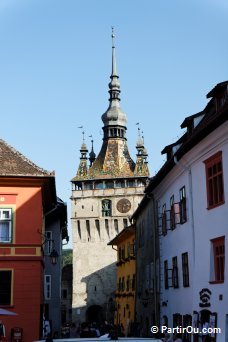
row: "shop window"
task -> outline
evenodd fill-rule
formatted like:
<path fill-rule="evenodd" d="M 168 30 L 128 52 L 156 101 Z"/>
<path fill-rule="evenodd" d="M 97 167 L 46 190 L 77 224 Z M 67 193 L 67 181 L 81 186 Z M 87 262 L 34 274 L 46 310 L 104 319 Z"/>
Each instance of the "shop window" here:
<path fill-rule="evenodd" d="M 187 314 L 188 315 L 183 315 L 183 328 L 187 328 L 188 326 L 192 326 L 192 316 Z M 187 342 L 191 342 L 191 334 L 189 333 L 185 330 L 183 334 L 183 340 Z"/>
<path fill-rule="evenodd" d="M 173 288 L 177 288 L 179 287 L 178 276 L 178 268 L 177 257 L 173 257 L 172 260 L 172 284 Z"/>
<path fill-rule="evenodd" d="M 111 200 L 107 199 L 103 199 L 105 200 L 102 200 L 102 215 L 103 217 L 107 216 L 111 216 L 112 212 Z"/>
<path fill-rule="evenodd" d="M 0 211 L 0 243 L 10 243 L 12 240 L 12 209 L 6 209 L 1 208 Z"/>
<path fill-rule="evenodd" d="M 221 237 L 211 240 L 213 252 L 214 268 L 214 280 L 211 282 L 219 283 L 223 283 L 224 281 L 224 277 L 225 257 L 225 236 Z"/>
<path fill-rule="evenodd" d="M 12 282 L 12 270 L 0 270 L 0 305 L 9 305 L 13 304 L 11 302 Z"/>
<path fill-rule="evenodd" d="M 206 176 L 207 198 L 207 203 L 208 209 L 211 209 L 220 205 L 224 203 L 224 194 L 223 173 L 222 156 L 222 152 L 219 152 L 214 155 L 205 161 Z"/>
<path fill-rule="evenodd" d="M 179 192 L 180 194 L 180 204 L 179 202 L 180 208 L 179 208 L 180 210 L 180 224 L 184 224 L 187 220 L 186 205 L 186 190 L 184 185 L 180 190 Z"/>
<path fill-rule="evenodd" d="M 189 287 L 189 269 L 188 258 L 188 254 L 187 252 L 182 254 L 182 269 L 183 283 L 183 287 Z"/>
<path fill-rule="evenodd" d="M 182 326 L 182 315 L 178 313 L 174 313 L 176 314 L 173 314 L 173 328 Z"/>

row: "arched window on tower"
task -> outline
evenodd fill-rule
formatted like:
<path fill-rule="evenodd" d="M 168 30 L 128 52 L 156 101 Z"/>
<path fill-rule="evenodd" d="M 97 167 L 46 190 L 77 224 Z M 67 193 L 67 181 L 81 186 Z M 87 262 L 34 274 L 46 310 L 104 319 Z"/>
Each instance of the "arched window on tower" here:
<path fill-rule="evenodd" d="M 105 200 L 102 200 L 102 214 L 103 218 L 105 216 L 111 216 L 112 212 L 112 205 L 111 200 L 107 199 L 103 199 Z"/>

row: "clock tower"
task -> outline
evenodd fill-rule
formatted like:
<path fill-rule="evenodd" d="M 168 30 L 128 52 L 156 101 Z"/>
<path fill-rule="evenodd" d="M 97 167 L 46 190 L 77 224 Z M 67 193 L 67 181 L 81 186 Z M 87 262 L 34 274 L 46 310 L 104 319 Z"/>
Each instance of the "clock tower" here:
<path fill-rule="evenodd" d="M 74 322 L 96 322 L 113 321 L 116 284 L 116 251 L 106 244 L 125 227 L 130 224 L 129 219 L 138 206 L 143 196 L 145 187 L 149 174 L 147 159 L 147 152 L 144 146 L 144 140 L 139 129 L 139 133 L 136 147 L 137 151 L 136 163 L 133 161 L 128 150 L 126 134 L 127 128 L 127 118 L 120 106 L 120 86 L 116 63 L 115 53 L 114 36 L 112 31 L 112 71 L 109 86 L 109 107 L 102 116 L 103 126 L 103 144 L 97 157 L 93 149 L 93 141 L 88 163 L 88 150 L 83 136 L 83 142 L 80 150 L 81 156 L 79 166 L 75 177 L 71 180 L 73 189 L 71 198 L 72 202 L 73 257 L 73 291 L 72 314 Z"/>

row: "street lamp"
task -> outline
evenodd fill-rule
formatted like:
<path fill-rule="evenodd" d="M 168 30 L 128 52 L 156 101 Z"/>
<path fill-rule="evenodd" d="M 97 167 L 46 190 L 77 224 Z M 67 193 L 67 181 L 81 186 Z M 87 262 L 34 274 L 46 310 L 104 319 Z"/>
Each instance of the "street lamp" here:
<path fill-rule="evenodd" d="M 59 255 L 57 251 L 56 251 L 54 248 L 50 254 L 50 256 L 51 264 L 56 265 L 58 260 Z"/>

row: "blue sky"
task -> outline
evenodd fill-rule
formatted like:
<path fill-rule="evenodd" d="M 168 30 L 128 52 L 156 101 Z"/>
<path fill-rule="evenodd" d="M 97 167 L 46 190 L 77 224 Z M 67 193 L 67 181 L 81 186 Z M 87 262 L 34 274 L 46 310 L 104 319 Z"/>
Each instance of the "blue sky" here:
<path fill-rule="evenodd" d="M 121 85 L 121 106 L 128 117 L 128 142 L 132 157 L 135 157 L 135 144 L 137 137 L 137 122 L 139 122 L 144 132 L 146 146 L 148 150 L 151 175 L 155 174 L 163 163 L 165 157 L 160 154 L 163 147 L 173 142 L 183 134 L 180 125 L 185 117 L 200 111 L 205 107 L 207 100 L 205 96 L 214 85 L 228 79 L 228 46 L 227 42 L 228 30 L 228 4 L 226 0 L 118 0 L 114 1 L 100 0 L 0 0 L 0 91 L 1 137 L 41 167 L 50 171 L 55 170 L 58 195 L 68 203 L 70 231 L 70 203 L 71 187 L 70 180 L 75 175 L 79 160 L 79 149 L 82 141 L 81 132 L 77 127 L 83 125 L 86 133 L 86 140 L 89 148 L 91 142 L 88 136 L 92 134 L 95 144 L 95 150 L 97 154 L 102 144 L 101 116 L 108 107 L 108 84 L 111 71 L 111 26 L 115 26 L 117 66 Z"/>

